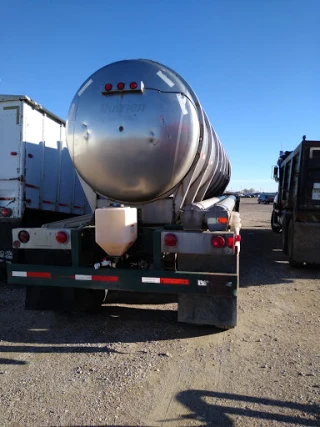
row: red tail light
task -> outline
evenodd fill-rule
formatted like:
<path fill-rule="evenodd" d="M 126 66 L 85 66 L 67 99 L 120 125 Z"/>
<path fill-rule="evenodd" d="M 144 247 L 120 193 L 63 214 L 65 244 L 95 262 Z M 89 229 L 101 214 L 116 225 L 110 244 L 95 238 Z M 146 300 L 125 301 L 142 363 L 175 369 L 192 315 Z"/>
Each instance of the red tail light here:
<path fill-rule="evenodd" d="M 107 83 L 105 86 L 105 90 L 108 91 L 112 90 L 112 84 L 111 83 Z"/>
<path fill-rule="evenodd" d="M 136 89 L 138 85 L 137 84 L 136 82 L 131 82 L 130 85 L 130 89 Z"/>
<path fill-rule="evenodd" d="M 11 209 L 5 208 L 3 208 L 1 212 L 1 215 L 4 217 L 9 217 L 13 214 L 12 213 Z"/>
<path fill-rule="evenodd" d="M 216 236 L 212 238 L 212 245 L 216 248 L 221 248 L 225 246 L 225 239 L 221 236 Z"/>
<path fill-rule="evenodd" d="M 235 241 L 234 237 L 228 237 L 228 246 L 229 248 L 233 248 Z"/>
<path fill-rule="evenodd" d="M 117 86 L 118 90 L 123 90 L 125 87 L 125 83 L 121 82 L 119 82 Z"/>
<path fill-rule="evenodd" d="M 177 238 L 175 234 L 169 233 L 170 234 L 166 234 L 164 238 L 164 243 L 168 246 L 172 247 L 176 245 L 177 243 Z"/>
<path fill-rule="evenodd" d="M 24 230 L 23 230 L 19 232 L 18 237 L 19 241 L 22 243 L 26 243 L 30 240 L 30 236 L 28 232 Z"/>
<path fill-rule="evenodd" d="M 56 237 L 56 241 L 59 243 L 63 244 L 67 242 L 68 240 L 68 234 L 62 231 L 58 231 L 60 232 L 57 232 Z"/>
<path fill-rule="evenodd" d="M 238 242 L 242 241 L 241 240 L 241 236 L 240 235 L 236 235 L 235 237 L 235 241 Z"/>

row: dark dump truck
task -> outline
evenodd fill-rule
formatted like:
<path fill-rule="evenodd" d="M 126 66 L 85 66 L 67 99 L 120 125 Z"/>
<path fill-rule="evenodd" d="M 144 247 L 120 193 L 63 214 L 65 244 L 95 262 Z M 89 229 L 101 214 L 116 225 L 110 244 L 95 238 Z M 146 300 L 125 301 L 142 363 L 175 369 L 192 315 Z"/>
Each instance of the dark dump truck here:
<path fill-rule="evenodd" d="M 282 232 L 282 248 L 284 253 L 288 255 L 290 267 L 300 267 L 304 264 L 320 264 L 320 141 L 307 140 L 304 135 L 302 142 L 298 145 L 294 151 L 280 152 L 280 156 L 277 164 L 274 168 L 273 177 L 279 183 L 278 193 L 274 201 L 274 205 L 272 213 L 271 222 L 272 230 L 277 233 Z"/>

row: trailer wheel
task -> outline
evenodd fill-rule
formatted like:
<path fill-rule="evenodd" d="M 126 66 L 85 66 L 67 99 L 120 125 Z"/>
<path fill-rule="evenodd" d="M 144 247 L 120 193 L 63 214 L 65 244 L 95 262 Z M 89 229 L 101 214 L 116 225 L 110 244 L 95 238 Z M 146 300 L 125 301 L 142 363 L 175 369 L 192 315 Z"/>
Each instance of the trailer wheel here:
<path fill-rule="evenodd" d="M 107 290 L 101 289 L 86 289 L 76 288 L 74 294 L 73 312 L 95 312 L 100 309 L 101 306 L 105 300 L 107 295 Z"/>
<path fill-rule="evenodd" d="M 280 225 L 275 222 L 276 217 L 277 218 L 275 213 L 276 212 L 272 211 L 271 220 L 271 225 L 272 231 L 276 233 L 280 233 L 282 230 Z"/>
<path fill-rule="evenodd" d="M 302 267 L 303 263 L 301 262 L 297 262 L 293 257 L 293 222 L 291 219 L 288 226 L 288 239 L 287 237 L 288 245 L 288 251 L 289 261 L 289 265 L 294 268 L 298 268 Z"/>

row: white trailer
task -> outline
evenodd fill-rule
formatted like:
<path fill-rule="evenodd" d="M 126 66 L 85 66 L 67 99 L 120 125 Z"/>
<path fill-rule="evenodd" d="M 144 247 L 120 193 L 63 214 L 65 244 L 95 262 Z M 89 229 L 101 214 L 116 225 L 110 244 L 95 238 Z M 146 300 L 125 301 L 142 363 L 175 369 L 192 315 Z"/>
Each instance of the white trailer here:
<path fill-rule="evenodd" d="M 11 231 L 13 226 L 38 226 L 46 222 L 61 220 L 71 216 L 89 214 L 95 207 L 97 196 L 88 186 L 83 187 L 72 163 L 69 152 L 66 146 L 65 129 L 65 121 L 50 112 L 26 96 L 6 95 L 0 95 L 0 264 L 12 259 L 12 242 Z"/>

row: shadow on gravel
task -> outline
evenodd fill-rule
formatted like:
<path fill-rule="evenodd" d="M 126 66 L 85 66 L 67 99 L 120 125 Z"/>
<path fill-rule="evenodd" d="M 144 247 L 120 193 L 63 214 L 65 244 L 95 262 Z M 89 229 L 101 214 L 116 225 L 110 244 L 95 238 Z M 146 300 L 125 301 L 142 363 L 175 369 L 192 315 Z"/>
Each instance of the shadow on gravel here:
<path fill-rule="evenodd" d="M 202 426 L 213 426 L 230 427 L 235 425 L 229 415 L 254 419 L 259 422 L 266 420 L 273 422 L 296 424 L 302 426 L 319 426 L 319 420 L 320 416 L 319 407 L 315 405 L 300 404 L 295 402 L 284 401 L 233 394 L 198 390 L 190 390 L 181 392 L 176 395 L 176 400 L 185 406 L 191 413 L 176 419 L 157 420 L 162 423 L 169 423 L 175 421 L 180 422 L 183 426 L 183 420 L 196 420 L 203 423 Z"/>
<path fill-rule="evenodd" d="M 21 303 L 24 298 L 24 289 L 8 291 L 7 299 L 8 303 L 0 311 L 0 322 L 1 326 L 0 339 L 0 352 L 5 353 L 89 353 L 103 353 L 107 355 L 111 353 L 126 354 L 112 349 L 112 343 L 141 343 L 191 338 L 221 333 L 220 329 L 214 327 L 189 325 L 177 322 L 177 313 L 175 305 L 167 308 L 164 304 L 175 301 L 172 296 L 143 294 L 139 296 L 133 294 L 123 295 L 118 300 L 116 292 L 111 300 L 115 299 L 117 303 L 125 303 L 129 306 L 112 305 L 103 305 L 99 312 L 94 314 L 82 314 L 60 313 L 24 310 Z M 140 304 L 149 304 L 149 307 L 139 307 Z M 16 310 L 12 309 L 14 305 L 18 306 Z M 160 309 L 155 304 L 161 305 Z"/>
<path fill-rule="evenodd" d="M 24 361 L 22 361 L 11 359 L 0 358 L 0 364 L 11 365 L 24 365 L 28 363 Z"/>
<path fill-rule="evenodd" d="M 256 227 L 258 228 L 249 228 L 241 230 L 240 274 L 240 287 L 245 287 L 265 285 L 277 285 L 281 283 L 292 284 L 296 278 L 320 280 L 320 268 L 316 267 L 306 266 L 299 269 L 290 267 L 288 263 L 288 257 L 282 251 L 282 239 L 281 234 L 273 233 L 271 229 Z"/>

